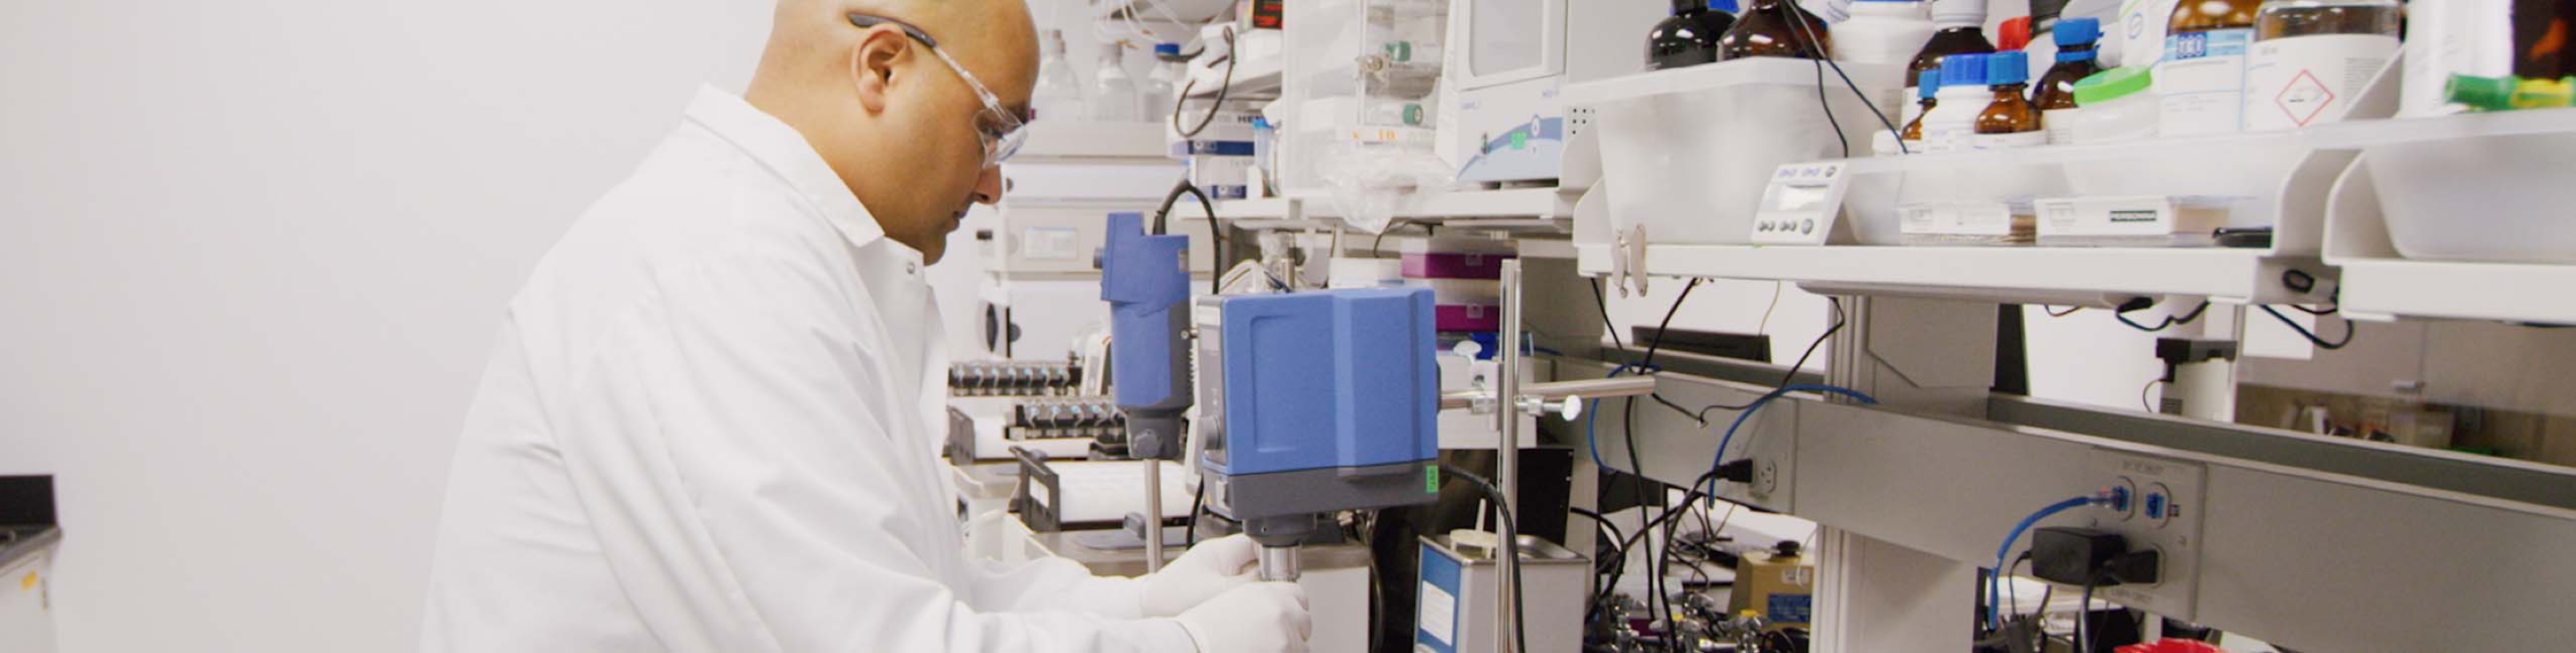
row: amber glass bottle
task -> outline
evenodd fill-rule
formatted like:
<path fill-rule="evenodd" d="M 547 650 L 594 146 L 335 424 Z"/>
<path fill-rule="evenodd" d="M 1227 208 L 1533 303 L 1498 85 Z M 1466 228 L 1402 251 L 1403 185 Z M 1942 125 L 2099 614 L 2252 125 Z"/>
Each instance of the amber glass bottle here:
<path fill-rule="evenodd" d="M 1722 61 L 1750 57 L 1786 57 L 1816 59 L 1828 59 L 1831 55 L 1831 39 L 1828 25 L 1820 18 L 1784 0 L 1755 0 L 1738 15 L 1734 25 L 1719 38 Z"/>
<path fill-rule="evenodd" d="M 2025 96 L 2028 65 L 2026 55 L 2020 50 L 2007 50 L 1988 55 L 1987 80 L 1993 97 L 1974 122 L 1975 138 L 1971 140 L 1978 149 L 1996 149 L 2046 144 L 2042 112 Z"/>

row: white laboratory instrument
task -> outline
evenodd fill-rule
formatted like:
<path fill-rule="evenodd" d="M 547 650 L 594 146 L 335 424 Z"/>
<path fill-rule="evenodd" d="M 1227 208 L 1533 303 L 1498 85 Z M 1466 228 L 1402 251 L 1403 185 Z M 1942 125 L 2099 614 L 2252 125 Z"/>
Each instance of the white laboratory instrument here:
<path fill-rule="evenodd" d="M 1581 119 L 1571 119 L 1558 91 L 1565 84 L 1644 72 L 1645 56 L 1636 39 L 1665 17 L 1664 6 L 1654 2 L 1576 2 L 1572 0 L 1457 0 L 1449 24 L 1447 74 L 1438 138 L 1441 158 L 1457 170 L 1457 181 L 1478 183 L 1539 182 L 1557 179 L 1569 137 L 1581 132 Z"/>

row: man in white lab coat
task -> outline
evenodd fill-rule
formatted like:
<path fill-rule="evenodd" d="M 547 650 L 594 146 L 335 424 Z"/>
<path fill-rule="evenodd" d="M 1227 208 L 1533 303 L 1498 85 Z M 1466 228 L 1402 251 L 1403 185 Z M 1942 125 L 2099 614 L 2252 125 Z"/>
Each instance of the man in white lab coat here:
<path fill-rule="evenodd" d="M 1202 545 L 1160 573 L 1137 579 L 1095 577 L 1064 559 L 1007 568 L 969 558 L 934 451 L 945 400 L 942 331 L 923 272 L 971 203 L 996 201 L 1003 192 L 995 164 L 1016 145 L 1036 70 L 1034 35 L 1022 0 L 782 0 L 770 44 L 744 97 L 702 90 L 676 132 L 578 221 L 513 301 L 458 449 L 437 546 L 422 640 L 423 651 L 1067 652 L 1254 653 L 1303 650 L 1309 626 L 1304 596 L 1292 584 L 1251 582 L 1252 545 L 1237 537 Z"/>

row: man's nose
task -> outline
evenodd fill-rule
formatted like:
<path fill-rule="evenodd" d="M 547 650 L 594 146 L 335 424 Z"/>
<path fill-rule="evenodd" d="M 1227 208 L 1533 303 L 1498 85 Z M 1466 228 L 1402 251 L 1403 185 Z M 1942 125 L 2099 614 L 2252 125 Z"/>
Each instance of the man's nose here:
<path fill-rule="evenodd" d="M 975 201 L 989 205 L 998 203 L 1007 190 L 1007 183 L 1002 174 L 1000 166 L 996 164 L 982 169 L 975 185 Z"/>

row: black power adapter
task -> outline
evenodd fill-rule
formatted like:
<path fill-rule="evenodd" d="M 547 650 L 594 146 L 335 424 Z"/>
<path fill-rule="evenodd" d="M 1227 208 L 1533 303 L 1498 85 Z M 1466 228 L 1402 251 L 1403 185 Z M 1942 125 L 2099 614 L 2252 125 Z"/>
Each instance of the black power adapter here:
<path fill-rule="evenodd" d="M 2160 553 L 2154 550 L 2130 551 L 2124 537 L 2112 532 L 2077 527 L 2048 527 L 2037 530 L 2033 535 L 2031 551 L 2033 575 L 2047 581 L 2069 585 L 2090 585 L 2102 587 L 2124 584 L 2156 584 L 2160 577 Z"/>

